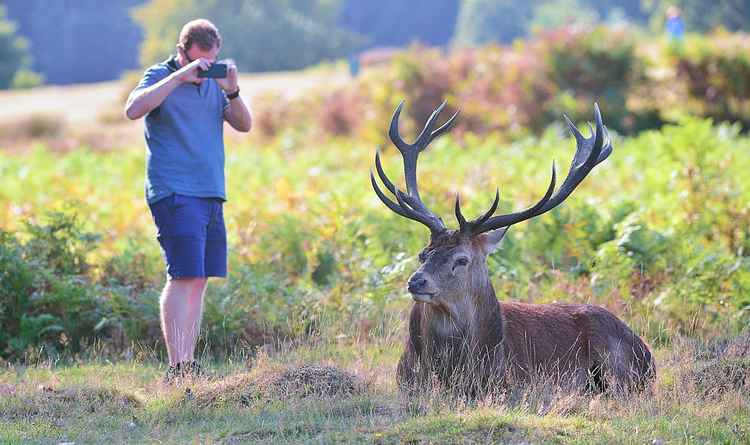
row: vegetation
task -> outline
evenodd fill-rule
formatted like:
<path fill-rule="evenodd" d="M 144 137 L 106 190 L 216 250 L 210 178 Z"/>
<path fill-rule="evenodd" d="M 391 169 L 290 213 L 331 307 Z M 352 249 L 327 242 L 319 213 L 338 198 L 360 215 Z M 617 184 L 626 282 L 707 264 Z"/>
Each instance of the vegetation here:
<path fill-rule="evenodd" d="M 4 89 L 14 85 L 14 82 L 23 87 L 34 86 L 33 81 L 29 85 L 29 80 L 33 80 L 33 74 L 27 68 L 29 64 L 28 44 L 27 40 L 17 35 L 16 30 L 16 25 L 7 19 L 5 6 L 0 4 L 0 89 Z"/>
<path fill-rule="evenodd" d="M 29 43 L 28 51 L 33 61 L 29 68 L 41 74 L 46 82 L 56 84 L 84 83 L 115 79 L 125 70 L 138 68 L 139 43 L 142 39 L 142 31 L 129 16 L 128 9 L 145 0 L 114 0 L 103 3 L 87 0 L 71 2 L 50 2 L 42 0 L 4 0 L 3 4 L 7 6 L 8 15 L 18 26 L 18 31 Z M 21 80 L 28 82 L 28 76 Z"/>
<path fill-rule="evenodd" d="M 141 61 L 146 66 L 162 60 L 172 53 L 180 30 L 185 23 L 197 17 L 204 17 L 216 24 L 222 34 L 223 42 L 222 55 L 234 58 L 243 71 L 263 71 L 297 69 L 325 60 L 345 56 L 353 49 L 355 37 L 335 26 L 337 2 L 328 0 L 308 1 L 265 1 L 247 2 L 238 0 L 230 1 L 155 0 L 137 9 L 134 15 L 145 31 L 145 39 L 142 46 Z"/>
<path fill-rule="evenodd" d="M 748 388 L 736 383 L 743 365 L 723 367 L 717 364 L 742 361 L 740 347 L 747 347 L 750 337 L 704 343 L 677 338 L 672 346 L 656 350 L 660 376 L 653 393 L 624 400 L 568 393 L 552 387 L 527 388 L 519 394 L 498 394 L 498 399 L 474 403 L 452 398 L 437 389 L 410 403 L 399 397 L 392 378 L 401 338 L 387 337 L 368 340 L 342 336 L 310 339 L 302 348 L 283 346 L 268 348 L 253 356 L 234 355 L 232 361 L 210 365 L 211 379 L 187 382 L 175 388 L 158 383 L 164 368 L 151 360 L 151 350 L 141 350 L 133 359 L 112 363 L 93 352 L 75 366 L 63 367 L 50 362 L 0 371 L 0 440 L 13 445 L 57 442 L 162 443 L 344 444 L 541 443 L 592 444 L 633 443 L 744 443 L 750 440 Z M 712 389 L 703 390 L 708 380 Z"/>
<path fill-rule="evenodd" d="M 324 85 L 296 98 L 280 94 L 254 97 L 255 128 L 250 140 L 227 134 L 228 193 L 226 213 L 230 245 L 230 277 L 210 283 L 199 350 L 214 377 L 175 388 L 160 385 L 164 359 L 158 316 L 158 295 L 164 280 L 164 268 L 143 194 L 143 142 L 122 137 L 105 148 L 95 135 L 90 143 L 70 143 L 68 122 L 37 114 L 21 125 L 2 123 L 0 130 L 23 142 L 23 150 L 0 151 L 0 441 L 15 443 L 66 441 L 186 442 L 198 437 L 208 443 L 419 443 L 508 441 L 514 443 L 748 442 L 750 319 L 750 138 L 746 133 L 748 91 L 744 36 L 717 34 L 699 38 L 682 48 L 644 41 L 628 30 L 597 28 L 588 31 L 561 28 L 511 46 L 456 50 L 448 54 L 416 46 L 344 85 Z M 562 207 L 510 230 L 501 249 L 489 259 L 489 272 L 501 301 L 588 302 L 606 306 L 633 327 L 655 349 L 658 377 L 654 391 L 628 400 L 570 393 L 544 386 L 524 388 L 477 401 L 455 400 L 435 389 L 414 402 L 402 399 L 395 387 L 395 369 L 406 330 L 406 315 L 411 302 L 404 285 L 429 234 L 385 209 L 370 188 L 368 172 L 379 144 L 388 175 L 398 179 L 401 162 L 386 140 L 385 127 L 398 100 L 406 98 L 403 134 L 409 134 L 444 97 L 462 113 L 452 134 L 435 141 L 420 165 L 420 182 L 426 204 L 450 222 L 455 192 L 461 193 L 465 215 L 479 214 L 500 185 L 503 212 L 536 202 L 549 179 L 549 159 L 554 158 L 562 176 L 575 147 L 558 114 L 565 110 L 579 125 L 591 117 L 592 101 L 600 101 L 616 150 Z M 101 123 L 101 135 L 122 124 Z"/>
<path fill-rule="evenodd" d="M 713 118 L 719 121 L 740 122 L 745 130 L 750 122 L 750 72 L 747 68 L 750 39 L 744 34 L 691 35 L 685 45 L 674 47 L 666 41 L 644 36 L 629 28 L 609 27 L 566 27 L 538 33 L 533 39 L 517 42 L 511 46 L 489 46 L 476 49 L 458 48 L 446 53 L 437 49 L 415 46 L 395 56 L 391 63 L 365 70 L 353 83 L 322 89 L 317 94 L 290 101 L 278 96 L 260 97 L 256 102 L 267 111 L 259 123 L 259 132 L 270 137 L 286 131 L 306 131 L 312 138 L 331 134 L 353 136 L 379 144 L 383 143 L 382 123 L 387 121 L 399 100 L 405 99 L 409 105 L 405 113 L 417 123 L 424 122 L 435 107 L 447 98 L 449 108 L 462 110 L 455 133 L 485 134 L 500 131 L 504 137 L 511 139 L 529 134 L 540 134 L 550 125 L 558 122 L 562 112 L 577 121 L 588 119 L 592 102 L 599 101 L 610 128 L 625 134 L 636 134 L 643 130 L 657 128 L 667 122 L 678 122 L 685 115 Z M 320 109 L 321 113 L 309 113 L 309 109 Z"/>
<path fill-rule="evenodd" d="M 601 172 L 587 179 L 575 198 L 543 218 L 513 228 L 502 251 L 489 261 L 499 298 L 527 301 L 588 301 L 609 306 L 654 341 L 667 342 L 675 334 L 705 334 L 732 326 L 738 329 L 750 321 L 750 261 L 750 215 L 747 208 L 750 186 L 744 173 L 750 166 L 750 139 L 738 134 L 738 128 L 688 118 L 681 124 L 615 142 L 616 150 Z M 423 230 L 393 217 L 379 205 L 367 182 L 367 168 L 375 154 L 372 146 L 349 141 L 332 141 L 323 146 L 306 146 L 292 138 L 261 146 L 235 146 L 228 149 L 229 197 L 227 211 L 232 249 L 230 279 L 210 287 L 205 341 L 221 349 L 242 341 L 258 345 L 274 334 L 292 338 L 318 331 L 320 319 L 337 318 L 331 329 L 354 325 L 381 332 L 394 328 L 410 304 L 403 289 L 419 248 L 427 241 Z M 83 149 L 62 156 L 42 150 L 18 156 L 3 156 L 0 195 L 4 225 L 2 269 L 18 271 L 15 286 L 4 289 L 5 341 L 0 350 L 6 358 L 18 359 L 43 345 L 50 354 L 98 338 L 126 348 L 132 341 L 153 344 L 158 340 L 157 295 L 163 272 L 147 208 L 132 197 L 142 194 L 143 152 L 139 149 L 97 154 Z M 449 216 L 452 195 L 459 190 L 469 203 L 468 213 L 477 212 L 497 184 L 505 188 L 503 210 L 518 208 L 537 199 L 547 178 L 551 156 L 564 165 L 573 153 L 573 141 L 553 127 L 540 138 L 526 138 L 512 144 L 502 144 L 500 135 L 441 139 L 422 166 L 423 188 L 431 207 Z M 394 172 L 399 160 L 387 149 L 385 167 Z M 58 209 L 69 216 L 45 215 L 47 209 Z M 69 200 L 77 203 L 73 208 L 62 208 Z M 24 338 L 23 343 L 9 343 L 10 338 Z M 25 325 L 36 337 L 24 336 Z"/>

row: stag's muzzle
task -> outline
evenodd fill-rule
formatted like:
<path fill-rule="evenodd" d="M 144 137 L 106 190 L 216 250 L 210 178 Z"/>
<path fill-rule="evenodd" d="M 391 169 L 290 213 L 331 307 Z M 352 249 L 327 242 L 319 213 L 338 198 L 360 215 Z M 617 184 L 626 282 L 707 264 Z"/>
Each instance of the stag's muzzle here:
<path fill-rule="evenodd" d="M 408 290 L 413 296 L 414 300 L 426 303 L 431 303 L 434 294 L 430 292 L 428 280 L 421 272 L 417 272 L 408 280 Z"/>

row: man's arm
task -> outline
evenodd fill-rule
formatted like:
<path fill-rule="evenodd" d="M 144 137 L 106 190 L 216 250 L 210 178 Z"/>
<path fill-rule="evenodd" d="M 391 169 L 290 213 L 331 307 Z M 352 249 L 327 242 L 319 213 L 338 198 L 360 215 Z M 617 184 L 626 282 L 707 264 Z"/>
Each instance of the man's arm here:
<path fill-rule="evenodd" d="M 201 58 L 196 60 L 154 84 L 148 87 L 134 90 L 129 96 L 126 104 L 125 113 L 128 118 L 132 120 L 138 119 L 144 116 L 154 109 L 158 107 L 175 88 L 185 82 L 194 82 L 198 79 L 197 74 L 198 68 L 207 69 L 210 65 L 209 61 Z"/>
<path fill-rule="evenodd" d="M 224 119 L 236 130 L 242 132 L 249 132 L 252 125 L 252 120 L 250 112 L 247 106 L 240 95 L 235 98 L 229 100 L 229 105 L 224 111 Z M 216 79 L 222 89 L 228 94 L 239 91 L 238 80 L 238 75 L 236 65 L 231 60 L 226 62 L 228 66 L 226 79 Z"/>
<path fill-rule="evenodd" d="M 235 130 L 242 132 L 249 132 L 252 125 L 252 118 L 249 110 L 241 96 L 235 98 L 230 100 L 230 104 L 224 112 L 224 118 Z"/>

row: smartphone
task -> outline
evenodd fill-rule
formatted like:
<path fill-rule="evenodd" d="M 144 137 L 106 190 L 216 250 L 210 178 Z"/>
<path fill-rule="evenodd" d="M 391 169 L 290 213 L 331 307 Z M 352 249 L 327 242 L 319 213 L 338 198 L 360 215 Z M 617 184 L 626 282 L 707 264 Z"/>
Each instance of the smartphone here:
<path fill-rule="evenodd" d="M 206 70 L 198 69 L 198 78 L 227 78 L 227 65 L 223 63 L 214 63 Z"/>

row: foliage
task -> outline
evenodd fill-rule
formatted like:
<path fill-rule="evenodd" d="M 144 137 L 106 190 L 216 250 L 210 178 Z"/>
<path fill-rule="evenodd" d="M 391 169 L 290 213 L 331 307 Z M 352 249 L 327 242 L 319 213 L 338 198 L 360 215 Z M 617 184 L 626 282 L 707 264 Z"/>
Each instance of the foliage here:
<path fill-rule="evenodd" d="M 87 271 L 85 257 L 96 239 L 80 231 L 74 217 L 59 213 L 51 213 L 48 223 L 39 225 L 29 222 L 25 223 L 30 240 L 22 244 L 8 232 L 0 232 L 0 261 L 4 284 L 8 278 L 10 286 L 3 286 L 1 320 L 3 331 L 0 337 L 0 354 L 6 357 L 18 357 L 30 348 L 46 347 L 49 354 L 66 349 L 75 352 L 80 351 L 82 339 L 94 335 L 94 328 L 105 310 L 82 276 Z"/>
<path fill-rule="evenodd" d="M 600 20 L 597 11 L 592 7 L 578 0 L 564 0 L 553 2 L 541 2 L 535 8 L 533 17 L 529 25 L 530 30 L 551 29 L 559 28 L 572 25 L 579 26 L 595 26 Z"/>
<path fill-rule="evenodd" d="M 592 174 L 562 207 L 510 230 L 501 250 L 489 259 L 489 268 L 500 300 L 593 302 L 610 308 L 653 341 L 666 341 L 676 333 L 714 332 L 717 328 L 740 327 L 750 322 L 750 208 L 750 184 L 745 173 L 750 167 L 750 141 L 734 127 L 690 119 L 627 139 L 615 139 L 615 153 Z M 363 334 L 391 332 L 410 306 L 403 285 L 416 266 L 414 256 L 428 239 L 423 227 L 391 214 L 377 201 L 368 184 L 366 166 L 371 165 L 375 147 L 348 139 L 331 139 L 323 145 L 309 144 L 305 134 L 291 131 L 281 138 L 267 140 L 261 145 L 235 146 L 228 149 L 229 195 L 226 211 L 230 242 L 230 278 L 209 285 L 202 342 L 215 352 L 230 351 L 238 344 L 262 345 L 275 337 L 296 338 L 355 326 Z M 127 350 L 133 342 L 149 345 L 159 342 L 158 294 L 164 271 L 147 207 L 132 198 L 142 193 L 143 150 L 137 149 L 113 153 L 78 151 L 63 155 L 42 150 L 20 155 L 3 155 L 0 170 L 0 217 L 3 227 L 0 275 L 13 278 L 2 294 L 3 356 L 17 358 L 42 344 L 47 352 L 78 348 L 98 338 L 114 350 Z M 441 215 L 449 215 L 456 191 L 467 197 L 465 214 L 476 214 L 486 206 L 496 185 L 505 189 L 499 211 L 522 208 L 538 198 L 548 177 L 551 158 L 565 163 L 572 155 L 574 140 L 553 126 L 540 137 L 524 137 L 511 144 L 496 130 L 481 138 L 470 133 L 436 140 L 420 164 L 421 189 L 428 205 Z M 78 220 L 53 216 L 43 224 L 20 222 L 60 207 L 69 198 L 77 201 Z M 383 151 L 384 168 L 392 174 L 400 170 L 400 159 L 390 150 Z"/>
<path fill-rule="evenodd" d="M 545 57 L 550 79 L 559 89 L 550 108 L 569 112 L 574 120 L 586 119 L 588 112 L 587 108 L 591 102 L 598 101 L 603 111 L 608 114 L 611 127 L 621 131 L 631 132 L 654 126 L 659 122 L 644 122 L 642 110 L 634 110 L 628 107 L 628 96 L 637 91 L 637 87 L 647 86 L 645 62 L 636 55 L 636 37 L 633 32 L 623 29 L 598 27 L 589 31 L 573 28 L 564 29 L 543 33 L 535 43 L 541 57 Z"/>
<path fill-rule="evenodd" d="M 11 86 L 14 89 L 28 89 L 36 87 L 42 85 L 44 82 L 44 77 L 41 75 L 28 69 L 19 69 L 15 74 Z"/>
<path fill-rule="evenodd" d="M 146 32 L 141 52 L 141 62 L 146 66 L 165 59 L 174 49 L 179 32 L 184 24 L 197 17 L 203 17 L 212 21 L 218 28 L 223 40 L 222 57 L 234 58 L 242 71 L 260 71 L 298 69 L 324 60 L 347 55 L 356 39 L 353 35 L 338 28 L 334 23 L 338 4 L 329 0 L 317 0 L 311 4 L 307 2 L 265 0 L 253 2 L 237 0 L 219 2 L 218 0 L 201 1 L 187 0 L 155 0 L 135 10 L 134 16 Z"/>
<path fill-rule="evenodd" d="M 16 34 L 17 28 L 15 24 L 7 20 L 5 6 L 0 4 L 0 89 L 8 88 L 12 85 L 14 78 L 21 69 L 28 65 L 29 60 L 28 49 L 28 41 Z"/>
<path fill-rule="evenodd" d="M 539 1 L 516 2 L 511 0 L 463 0 L 459 12 L 454 39 L 455 44 L 465 46 L 477 46 L 493 42 L 500 43 L 508 43 L 518 38 L 525 36 L 534 13 L 534 7 Z"/>
<path fill-rule="evenodd" d="M 672 48 L 670 55 L 678 77 L 685 85 L 686 96 L 682 105 L 687 111 L 720 120 L 740 121 L 746 129 L 750 127 L 750 37 L 742 34 L 727 34 L 719 33 L 707 38 L 691 35 L 685 44 Z"/>
<path fill-rule="evenodd" d="M 340 87 L 322 87 L 317 93 L 298 100 L 281 100 L 277 106 L 270 102 L 270 116 L 283 115 L 294 116 L 287 121 L 303 131 L 313 132 L 323 126 L 324 134 L 354 135 L 376 143 L 383 143 L 383 132 L 375 124 L 388 119 L 401 99 L 405 101 L 406 128 L 414 130 L 416 121 L 422 123 L 443 100 L 449 101 L 446 114 L 461 109 L 457 132 L 484 134 L 498 130 L 511 137 L 530 133 L 539 134 L 552 123 L 559 122 L 561 112 L 577 121 L 591 119 L 591 104 L 597 101 L 608 118 L 609 127 L 621 132 L 634 133 L 644 129 L 658 127 L 662 122 L 657 102 L 643 100 L 656 86 L 647 74 L 648 61 L 637 53 L 638 36 L 631 30 L 599 27 L 588 29 L 569 27 L 537 34 L 534 39 L 516 42 L 512 47 L 490 46 L 476 49 L 458 48 L 446 53 L 438 49 L 415 45 L 393 57 L 389 64 L 365 70 L 353 83 Z M 320 111 L 310 114 L 310 108 Z"/>
<path fill-rule="evenodd" d="M 136 68 L 138 64 L 137 51 L 142 32 L 129 16 L 129 9 L 145 0 L 116 0 L 105 2 L 90 0 L 79 0 L 72 2 L 51 2 L 44 0 L 4 0 L 9 15 L 18 25 L 20 34 L 24 36 L 30 44 L 29 51 L 34 64 L 28 67 L 40 73 L 48 83 L 59 84 L 93 82 L 116 79 L 122 71 Z M 19 83 L 28 86 L 32 77 L 18 78 Z"/>

